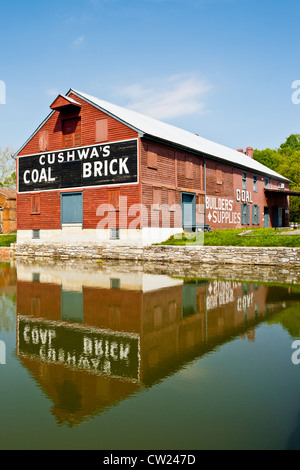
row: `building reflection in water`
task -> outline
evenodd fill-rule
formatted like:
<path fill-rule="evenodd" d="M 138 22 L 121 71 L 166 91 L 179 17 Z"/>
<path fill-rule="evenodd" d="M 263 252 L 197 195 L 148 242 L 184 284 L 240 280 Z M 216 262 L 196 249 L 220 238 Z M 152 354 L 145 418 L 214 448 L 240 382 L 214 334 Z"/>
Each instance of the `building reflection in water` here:
<path fill-rule="evenodd" d="M 52 411 L 58 423 L 73 426 L 94 415 L 98 414 L 146 386 L 149 386 L 180 369 L 186 364 L 238 336 L 246 338 L 250 341 L 255 341 L 255 326 L 280 309 L 286 290 L 278 297 L 277 302 L 269 303 L 270 289 L 278 289 L 267 286 L 228 281 L 191 280 L 177 279 L 168 276 L 147 274 L 142 272 L 92 271 L 38 266 L 17 264 L 17 353 L 23 365 L 27 368 L 53 404 Z"/>

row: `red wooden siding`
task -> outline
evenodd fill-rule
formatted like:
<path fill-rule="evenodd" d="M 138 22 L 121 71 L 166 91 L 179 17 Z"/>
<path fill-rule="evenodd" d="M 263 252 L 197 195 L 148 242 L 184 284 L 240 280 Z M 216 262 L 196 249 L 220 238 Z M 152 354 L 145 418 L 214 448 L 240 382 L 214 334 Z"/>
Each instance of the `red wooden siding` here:
<path fill-rule="evenodd" d="M 149 181 L 149 182 L 175 186 L 176 175 L 175 174 L 175 155 L 174 150 L 165 146 L 157 145 L 143 141 L 141 147 L 141 177 L 143 181 Z"/>
<path fill-rule="evenodd" d="M 76 117 L 81 118 L 81 143 L 74 146 L 85 146 L 97 144 L 96 135 L 96 121 L 100 119 L 107 119 L 108 130 L 107 141 L 118 141 L 136 138 L 138 137 L 138 133 L 124 124 L 116 120 L 72 94 L 69 96 L 82 105 L 82 107 L 77 109 L 74 113 L 74 107 L 69 108 L 62 112 L 56 111 L 53 114 L 37 133 L 33 137 L 22 150 L 19 155 L 27 155 L 40 153 L 40 131 L 49 130 L 49 141 L 48 152 L 62 149 L 62 119 L 72 118 Z"/>
<path fill-rule="evenodd" d="M 48 129 L 44 129 L 44 130 L 39 131 L 39 151 L 41 151 L 42 152 L 47 150 L 49 146 L 49 133 Z"/>
<path fill-rule="evenodd" d="M 24 194 L 18 196 L 17 212 L 18 230 L 47 229 L 61 229 L 61 220 L 60 191 L 46 191 L 38 193 L 40 195 Z M 128 212 L 131 205 L 139 203 L 140 199 L 139 185 L 125 185 L 118 188 L 111 190 L 107 188 L 83 188 L 83 215 L 84 219 L 83 228 L 90 229 L 96 229 L 98 224 L 102 218 L 107 216 L 107 212 L 103 211 L 102 217 L 100 215 L 101 205 L 113 204 L 118 212 L 121 208 L 119 205 L 120 197 L 123 204 L 122 207 L 123 214 L 126 212 L 126 203 Z M 38 195 L 40 200 L 40 209 L 38 213 L 33 213 L 33 207 L 32 196 L 36 202 Z M 134 213 L 129 213 L 128 220 L 129 224 L 137 218 L 138 214 Z M 119 228 L 119 216 L 117 213 L 116 222 L 116 227 Z M 127 228 L 123 223 L 121 228 Z"/>
<path fill-rule="evenodd" d="M 147 210 L 143 218 L 143 222 L 144 226 L 163 226 L 167 227 L 170 222 L 170 227 L 178 227 L 178 221 L 181 221 L 181 191 L 188 191 L 192 192 L 199 196 L 204 194 L 204 182 L 203 159 L 183 151 L 178 151 L 163 145 L 155 144 L 142 140 L 141 147 L 141 172 L 142 194 L 142 201 Z M 161 210 L 157 210 L 154 205 L 160 205 L 165 206 Z M 177 212 L 171 207 L 177 204 Z M 204 207 L 202 203 L 202 212 L 204 214 Z"/>
<path fill-rule="evenodd" d="M 90 229 L 95 229 L 102 218 L 107 216 L 107 211 L 104 211 L 105 207 L 101 205 L 113 205 L 117 211 L 121 211 L 121 215 L 125 214 L 127 204 L 128 220 L 128 225 L 137 217 L 135 213 L 130 213 L 129 211 L 129 207 L 140 202 L 139 196 L 140 194 L 139 185 L 125 185 L 113 189 L 103 188 L 91 188 L 83 189 L 83 213 L 84 223 L 83 228 Z M 119 224 L 119 217 L 120 213 L 116 213 L 116 228 L 128 228 L 123 223 Z M 100 211 L 104 215 L 100 216 Z"/>
<path fill-rule="evenodd" d="M 234 168 L 228 165 L 224 164 L 217 164 L 214 162 L 209 160 L 207 161 L 206 178 L 207 190 L 207 194 L 215 194 L 220 193 L 220 195 L 227 196 L 233 195 L 233 174 Z"/>
<path fill-rule="evenodd" d="M 17 229 L 21 230 L 42 229 L 61 229 L 60 214 L 60 191 L 48 191 L 50 192 L 39 193 L 40 197 L 40 209 L 39 213 L 32 214 L 32 194 L 28 193 L 26 194 L 18 195 L 17 200 Z M 34 198 L 38 198 L 36 194 Z"/>

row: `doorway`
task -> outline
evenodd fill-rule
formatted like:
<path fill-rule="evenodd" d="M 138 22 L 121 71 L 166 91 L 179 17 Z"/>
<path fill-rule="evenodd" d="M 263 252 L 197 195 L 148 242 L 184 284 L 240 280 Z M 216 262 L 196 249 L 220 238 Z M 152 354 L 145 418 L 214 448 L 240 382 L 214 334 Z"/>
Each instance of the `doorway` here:
<path fill-rule="evenodd" d="M 189 232 L 194 231 L 195 231 L 195 194 L 191 193 L 182 193 L 182 225 L 184 230 Z"/>
<path fill-rule="evenodd" d="M 83 196 L 81 192 L 79 193 L 61 193 L 61 224 L 82 224 L 83 220 Z"/>
<path fill-rule="evenodd" d="M 264 228 L 269 228 L 269 207 L 266 207 L 265 205 L 264 210 Z"/>

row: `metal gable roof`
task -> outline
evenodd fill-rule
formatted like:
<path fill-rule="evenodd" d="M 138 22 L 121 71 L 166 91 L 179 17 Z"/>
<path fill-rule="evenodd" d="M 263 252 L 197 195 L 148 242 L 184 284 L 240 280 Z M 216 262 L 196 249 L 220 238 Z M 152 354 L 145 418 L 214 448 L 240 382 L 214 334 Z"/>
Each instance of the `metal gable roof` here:
<path fill-rule="evenodd" d="M 172 143 L 185 148 L 222 160 L 227 163 L 249 169 L 254 172 L 258 172 L 288 182 L 289 180 L 255 160 L 242 153 L 227 147 L 203 138 L 190 132 L 144 115 L 97 98 L 76 90 L 72 89 L 67 93 L 73 93 L 79 97 L 89 102 L 105 112 L 133 128 L 143 134 Z"/>

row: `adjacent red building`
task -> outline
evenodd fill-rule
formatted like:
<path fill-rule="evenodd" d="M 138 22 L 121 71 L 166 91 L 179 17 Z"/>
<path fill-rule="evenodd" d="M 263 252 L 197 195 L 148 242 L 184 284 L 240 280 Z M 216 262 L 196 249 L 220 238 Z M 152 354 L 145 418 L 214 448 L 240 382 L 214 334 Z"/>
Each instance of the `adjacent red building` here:
<path fill-rule="evenodd" d="M 17 153 L 18 192 L 17 199 L 18 243 L 35 242 L 147 244 L 164 240 L 174 233 L 207 229 L 276 226 L 288 225 L 289 216 L 288 205 L 289 181 L 253 159 L 253 149 L 248 147 L 245 152 L 233 150 L 205 139 L 186 131 L 71 89 L 66 95 L 59 95 L 51 105 L 51 112 Z"/>

